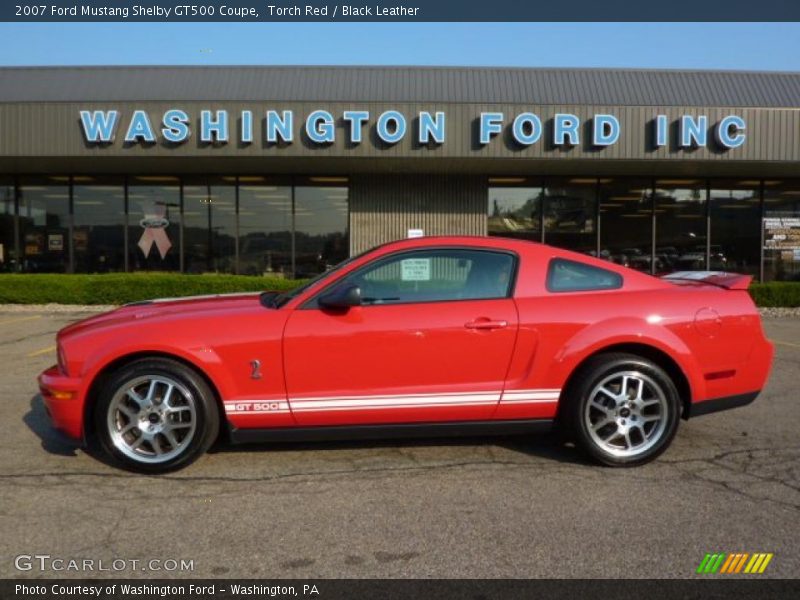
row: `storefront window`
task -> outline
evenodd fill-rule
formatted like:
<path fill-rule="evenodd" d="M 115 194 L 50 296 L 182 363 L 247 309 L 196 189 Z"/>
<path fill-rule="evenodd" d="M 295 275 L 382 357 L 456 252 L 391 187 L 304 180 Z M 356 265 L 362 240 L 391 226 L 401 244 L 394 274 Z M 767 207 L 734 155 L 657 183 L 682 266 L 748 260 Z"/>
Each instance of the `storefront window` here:
<path fill-rule="evenodd" d="M 189 180 L 184 182 L 183 195 L 184 268 L 187 273 L 218 272 L 235 273 L 236 201 L 235 176 L 223 179 Z"/>
<path fill-rule="evenodd" d="M 599 187 L 600 217 L 600 257 L 615 263 L 649 273 L 651 269 L 652 255 L 652 191 L 650 182 L 646 180 L 603 179 Z"/>
<path fill-rule="evenodd" d="M 515 187 L 507 187 L 493 186 L 506 178 L 489 179 L 488 202 L 488 234 L 492 236 L 499 236 L 536 241 L 541 241 L 541 212 L 543 193 L 543 188 L 539 185 L 531 185 L 523 178 L 507 178 Z"/>
<path fill-rule="evenodd" d="M 760 180 L 723 181 L 712 180 L 710 188 L 711 215 L 710 262 L 709 266 L 711 270 L 724 270 L 759 275 L 760 246 Z"/>
<path fill-rule="evenodd" d="M 296 277 L 301 278 L 309 277 L 329 269 L 349 256 L 349 221 L 348 188 L 332 181 L 330 185 L 300 185 L 295 188 L 295 263 Z M 313 184 L 328 179 L 339 180 L 344 178 L 312 178 L 308 181 Z"/>
<path fill-rule="evenodd" d="M 70 219 L 69 196 L 69 177 L 53 177 L 25 178 L 21 180 L 19 194 L 20 243 L 22 256 L 22 271 L 27 272 L 67 272 L 69 268 L 69 223 Z"/>
<path fill-rule="evenodd" d="M 124 234 L 125 214 L 124 183 L 121 178 L 110 178 L 83 176 L 76 176 L 72 178 L 73 186 L 73 231 L 72 238 L 75 267 L 76 272 L 100 273 L 120 271 L 124 271 Z"/>
<path fill-rule="evenodd" d="M 535 178 L 490 178 L 488 190 L 488 235 L 535 240 L 595 256 L 599 234 L 599 257 L 615 263 L 658 274 L 681 270 L 726 270 L 758 275 L 760 266 L 762 237 L 765 280 L 800 280 L 800 181 L 673 179 L 656 180 L 615 178 L 578 178 L 548 179 L 539 187 Z M 294 180 L 252 176 L 184 179 L 155 175 L 128 178 L 128 260 L 130 270 L 180 270 L 190 273 L 236 271 L 238 242 L 238 273 L 306 278 L 329 268 L 349 256 L 349 190 L 344 177 L 309 177 Z M 125 184 L 122 177 L 78 176 L 69 176 L 21 177 L 18 190 L 19 234 L 15 235 L 15 189 L 13 180 L 0 178 L 0 271 L 104 273 L 125 270 Z M 764 191 L 764 222 L 760 222 L 762 182 Z M 651 246 L 655 213 L 655 249 Z"/>
<path fill-rule="evenodd" d="M 254 176 L 250 177 L 244 176 L 239 178 L 239 273 L 249 275 L 266 275 L 291 277 L 292 204 L 291 199 L 292 189 L 288 182 Z"/>
<path fill-rule="evenodd" d="M 0 272 L 5 272 L 16 271 L 18 268 L 18 263 L 15 248 L 14 223 L 15 207 L 15 191 L 13 183 L 10 179 L 4 179 L 0 178 Z"/>
<path fill-rule="evenodd" d="M 800 281 L 800 180 L 776 182 L 765 181 L 764 190 L 764 277 L 766 281 Z"/>
<path fill-rule="evenodd" d="M 706 180 L 665 180 L 656 180 L 655 201 L 656 225 L 656 259 L 653 272 L 657 274 L 689 270 L 703 270 L 707 269 L 706 258 L 707 246 L 706 189 Z"/>
<path fill-rule="evenodd" d="M 573 178 L 560 180 L 549 180 L 545 182 L 544 197 L 545 197 L 544 212 L 545 242 L 551 245 L 589 254 L 596 254 L 596 232 L 597 180 L 593 178 Z"/>
<path fill-rule="evenodd" d="M 181 204 L 180 183 L 178 177 L 158 176 L 139 176 L 129 178 L 128 197 L 129 223 L 129 257 L 131 270 L 160 270 L 171 271 L 180 269 L 180 232 Z"/>

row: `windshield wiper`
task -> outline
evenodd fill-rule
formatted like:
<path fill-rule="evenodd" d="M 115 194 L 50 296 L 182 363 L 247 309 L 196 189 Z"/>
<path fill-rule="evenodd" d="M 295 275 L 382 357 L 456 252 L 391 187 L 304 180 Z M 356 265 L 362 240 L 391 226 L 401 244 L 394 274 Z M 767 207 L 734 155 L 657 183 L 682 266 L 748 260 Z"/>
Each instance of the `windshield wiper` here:
<path fill-rule="evenodd" d="M 395 302 L 400 300 L 400 297 L 362 297 L 362 303 L 371 305 L 374 304 L 381 304 L 387 302 Z"/>

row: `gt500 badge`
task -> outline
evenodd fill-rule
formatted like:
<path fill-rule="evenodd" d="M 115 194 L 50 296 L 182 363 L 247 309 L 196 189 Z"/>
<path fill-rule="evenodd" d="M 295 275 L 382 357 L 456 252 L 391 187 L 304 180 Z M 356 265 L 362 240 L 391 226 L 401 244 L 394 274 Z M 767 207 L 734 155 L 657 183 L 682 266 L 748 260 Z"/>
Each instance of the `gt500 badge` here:
<path fill-rule="evenodd" d="M 282 411 L 288 410 L 288 403 L 281 401 L 249 401 L 247 402 L 241 402 L 227 403 L 225 406 L 227 414 L 246 413 L 260 413 Z"/>

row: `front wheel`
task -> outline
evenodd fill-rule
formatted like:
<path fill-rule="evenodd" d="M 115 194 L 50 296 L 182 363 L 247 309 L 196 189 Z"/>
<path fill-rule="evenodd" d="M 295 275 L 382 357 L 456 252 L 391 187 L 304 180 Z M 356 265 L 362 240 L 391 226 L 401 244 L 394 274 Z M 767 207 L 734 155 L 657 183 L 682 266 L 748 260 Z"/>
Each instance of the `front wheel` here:
<path fill-rule="evenodd" d="M 596 461 L 609 466 L 634 466 L 649 462 L 666 450 L 676 433 L 680 417 L 681 403 L 676 387 L 667 373 L 652 361 L 630 354 L 614 353 L 595 356 L 584 366 L 571 387 L 567 417 L 576 442 Z"/>
<path fill-rule="evenodd" d="M 219 414 L 213 393 L 202 377 L 186 366 L 174 360 L 154 358 L 139 360 L 126 365 L 112 375 L 101 389 L 94 415 L 94 423 L 101 448 L 112 458 L 124 467 L 138 472 L 159 473 L 175 470 L 186 466 L 206 451 L 216 439 L 219 429 Z"/>

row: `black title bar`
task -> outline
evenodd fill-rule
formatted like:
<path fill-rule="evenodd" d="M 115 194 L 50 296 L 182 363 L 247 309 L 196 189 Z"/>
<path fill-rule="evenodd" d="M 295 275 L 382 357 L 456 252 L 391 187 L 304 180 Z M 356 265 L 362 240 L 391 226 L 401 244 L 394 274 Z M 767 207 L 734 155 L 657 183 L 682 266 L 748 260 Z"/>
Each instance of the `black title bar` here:
<path fill-rule="evenodd" d="M 355 1 L 350 4 L 312 0 L 301 2 L 274 0 L 195 0 L 147 0 L 122 2 L 118 0 L 69 0 L 29 1 L 3 2 L 0 8 L 0 21 L 7 22 L 363 22 L 542 22 L 554 21 L 593 22 L 728 21 L 770 22 L 785 21 L 800 21 L 800 2 L 781 0 L 671 0 L 667 2 L 633 2 L 629 0 L 574 0 L 570 2 L 503 0 L 387 0 Z M 676 43 L 690 44 L 691 40 L 676 39 Z"/>
<path fill-rule="evenodd" d="M 304 600 L 406 600 L 410 598 L 424 598 L 428 600 L 507 600 L 545 598 L 551 600 L 566 598 L 631 600 L 673 598 L 684 600 L 746 600 L 752 599 L 767 600 L 798 597 L 800 586 L 797 580 L 752 579 L 749 575 L 724 579 L 668 580 L 391 580 L 382 579 L 236 580 L 229 579 L 207 580 L 174 579 L 168 580 L 82 579 L 0 580 L 0 600 L 83 600 L 87 599 L 168 600 L 243 600 L 247 599 Z"/>

